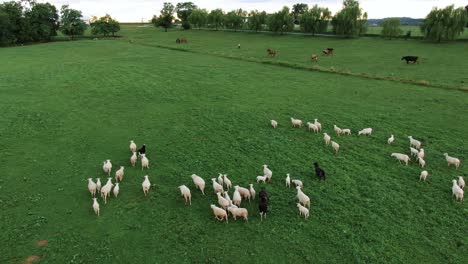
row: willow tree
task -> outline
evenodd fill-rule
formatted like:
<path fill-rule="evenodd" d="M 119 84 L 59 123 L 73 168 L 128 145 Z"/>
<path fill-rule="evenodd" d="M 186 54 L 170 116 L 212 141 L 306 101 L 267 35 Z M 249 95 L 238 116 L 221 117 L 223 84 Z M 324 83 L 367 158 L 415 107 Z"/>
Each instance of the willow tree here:
<path fill-rule="evenodd" d="M 453 4 L 442 9 L 435 8 L 427 15 L 421 27 L 421 31 L 424 35 L 426 39 L 433 41 L 439 42 L 446 40 L 453 40 L 462 33 L 467 22 L 468 16 L 466 11 L 462 7 L 455 9 Z"/>
<path fill-rule="evenodd" d="M 311 9 L 304 12 L 300 17 L 300 21 L 301 31 L 314 34 L 319 33 L 324 33 L 327 31 L 328 23 L 331 18 L 331 11 L 327 8 L 318 7 L 319 6 L 315 5 Z"/>
<path fill-rule="evenodd" d="M 388 18 L 383 21 L 382 24 L 383 29 L 382 29 L 381 33 L 383 37 L 391 39 L 399 36 L 403 33 L 402 29 L 400 27 L 400 19 L 398 18 Z"/>
<path fill-rule="evenodd" d="M 359 5 L 359 2 L 355 0 L 343 0 L 343 9 L 336 13 L 332 20 L 333 32 L 334 34 L 348 37 L 357 36 L 362 34 L 366 32 L 367 17 L 367 13 L 362 10 Z"/>

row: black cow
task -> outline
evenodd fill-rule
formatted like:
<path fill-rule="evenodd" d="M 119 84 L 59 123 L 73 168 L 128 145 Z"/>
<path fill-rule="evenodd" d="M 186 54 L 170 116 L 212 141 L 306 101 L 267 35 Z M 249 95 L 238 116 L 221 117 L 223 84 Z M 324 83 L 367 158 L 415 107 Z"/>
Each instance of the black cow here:
<path fill-rule="evenodd" d="M 319 167 L 318 163 L 316 161 L 314 164 L 315 169 L 315 173 L 316 175 L 319 179 L 320 180 L 325 180 L 326 176 L 325 171 Z"/>
<path fill-rule="evenodd" d="M 418 56 L 405 56 L 400 59 L 402 60 L 406 60 L 406 63 L 409 64 L 410 62 L 414 64 L 414 63 L 418 63 L 417 60 L 418 60 Z"/>

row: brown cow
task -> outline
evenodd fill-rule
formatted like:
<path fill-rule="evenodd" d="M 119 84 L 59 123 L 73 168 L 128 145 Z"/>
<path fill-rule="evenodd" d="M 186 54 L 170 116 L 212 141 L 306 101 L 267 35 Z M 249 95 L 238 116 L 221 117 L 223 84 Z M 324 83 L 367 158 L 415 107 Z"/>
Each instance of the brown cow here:
<path fill-rule="evenodd" d="M 333 50 L 335 49 L 332 48 L 327 48 L 321 51 L 326 55 L 332 55 L 333 54 Z"/>
<path fill-rule="evenodd" d="M 188 43 L 188 40 L 185 38 L 177 38 L 176 41 L 177 44 L 184 43 Z"/>
<path fill-rule="evenodd" d="M 275 57 L 277 54 L 276 50 L 270 49 L 271 48 L 267 49 L 267 53 L 269 57 L 270 56 Z"/>

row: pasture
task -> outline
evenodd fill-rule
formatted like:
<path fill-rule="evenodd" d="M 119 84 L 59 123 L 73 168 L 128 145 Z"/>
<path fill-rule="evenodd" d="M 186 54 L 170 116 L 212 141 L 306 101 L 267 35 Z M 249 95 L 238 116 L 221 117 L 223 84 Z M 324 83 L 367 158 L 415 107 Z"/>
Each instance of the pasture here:
<path fill-rule="evenodd" d="M 185 262 L 230 263 L 284 263 L 294 261 L 304 263 L 462 263 L 468 254 L 467 205 L 451 198 L 451 179 L 467 173 L 468 99 L 466 92 L 457 90 L 466 80 L 466 44 L 456 43 L 437 45 L 413 41 L 388 41 L 366 38 L 349 40 L 218 32 L 172 31 L 166 34 L 153 28 L 124 27 L 120 40 L 82 40 L 0 49 L 0 103 L 1 165 L 0 188 L 0 263 L 20 263 L 29 256 L 40 256 L 40 263 L 181 263 Z M 263 164 L 268 164 L 273 172 L 272 182 L 265 185 L 270 195 L 270 211 L 266 221 L 260 222 L 256 201 L 242 203 L 250 212 L 249 223 L 229 218 L 229 224 L 216 221 L 208 205 L 217 203 L 209 180 L 225 172 L 234 183 L 245 187 L 261 174 Z M 127 167 L 118 198 L 113 198 L 105 205 L 100 198 L 101 217 L 94 214 L 86 179 L 99 177 L 105 181 L 101 162 L 110 158 L 115 168 L 121 165 Z M 310 53 L 330 46 L 337 50 L 333 57 L 320 56 L 318 65 L 379 76 L 392 74 L 447 86 L 443 89 L 361 77 L 296 69 L 290 65 L 311 66 Z M 423 141 L 429 175 L 427 182 L 419 182 L 420 167 L 413 160 L 407 168 L 389 156 L 393 152 L 409 152 L 408 135 Z M 337 155 L 323 143 L 323 135 L 307 132 L 305 128 L 291 128 L 290 116 L 308 121 L 318 118 L 324 128 L 342 147 Z M 296 207 L 295 190 L 284 187 L 286 173 L 304 182 L 304 192 L 312 198 L 310 219 L 300 218 Z M 146 143 L 150 167 L 147 171 L 130 167 L 128 145 L 131 138 L 139 145 Z M 428 59 L 418 65 L 406 65 L 398 59 L 409 52 Z M 195 189 L 190 177 L 193 172 L 207 181 L 206 196 Z M 460 169 L 448 168 L 443 155 L 445 151 L 463 160 Z M 192 190 L 192 206 L 185 205 L 177 186 L 186 184 Z M 327 173 L 327 180 L 319 182 L 313 174 L 313 161 L 318 161 Z M 154 185 L 146 198 L 141 190 L 141 184 L 146 173 Z M 352 136 L 335 136 L 333 124 L 353 129 Z M 363 127 L 373 127 L 375 132 L 369 137 L 355 135 Z M 279 51 L 278 58 L 267 58 L 265 50 L 271 46 Z M 176 37 L 187 37 L 190 43 L 177 45 Z M 385 143 L 391 133 L 397 138 L 392 146 Z M 269 119 L 278 120 L 279 128 L 271 129 Z M 266 59 L 279 61 L 278 65 L 265 64 Z M 48 240 L 48 246 L 37 246 L 40 240 Z M 262 185 L 254 184 L 257 194 Z"/>

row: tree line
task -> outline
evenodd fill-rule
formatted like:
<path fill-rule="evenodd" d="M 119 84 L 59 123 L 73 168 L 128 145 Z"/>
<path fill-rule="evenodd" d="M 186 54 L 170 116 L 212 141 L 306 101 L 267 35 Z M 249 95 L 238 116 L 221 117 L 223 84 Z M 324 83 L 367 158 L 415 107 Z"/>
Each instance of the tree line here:
<path fill-rule="evenodd" d="M 266 30 L 281 34 L 293 31 L 297 24 L 303 33 L 320 34 L 329 33 L 328 28 L 331 24 L 331 33 L 342 37 L 354 37 L 366 34 L 368 14 L 362 10 L 357 0 L 344 0 L 342 9 L 333 15 L 328 8 L 315 5 L 311 7 L 303 3 L 294 4 L 291 9 L 285 6 L 277 12 L 268 14 L 264 11 L 255 10 L 248 12 L 239 8 L 225 13 L 222 9 L 216 9 L 209 11 L 199 8 L 192 2 L 185 2 L 174 4 L 165 2 L 159 16 L 154 15 L 151 21 L 156 27 L 163 27 L 165 31 L 179 21 L 183 29 L 198 28 L 231 29 L 235 31 L 243 29 L 247 29 L 255 31 Z M 438 42 L 454 39 L 463 32 L 468 23 L 468 6 L 457 8 L 452 5 L 442 9 L 434 8 L 423 21 L 420 27 L 422 32 L 426 39 Z M 384 20 L 382 24 L 382 36 L 386 38 L 393 38 L 403 36 L 399 18 L 390 18 Z M 405 36 L 410 37 L 410 30 Z M 174 18 L 176 14 L 178 19 Z"/>
<path fill-rule="evenodd" d="M 100 18 L 94 17 L 91 19 L 89 24 L 85 22 L 81 11 L 71 8 L 67 5 L 63 5 L 59 11 L 55 6 L 49 3 L 38 3 L 33 0 L 24 0 L 20 1 L 13 1 L 5 2 L 0 4 L 0 46 L 11 45 L 35 42 L 42 42 L 51 41 L 54 36 L 59 32 L 73 39 L 77 36 L 83 35 L 89 25 L 93 35 L 101 35 L 105 36 L 109 35 L 113 35 L 120 30 L 120 24 L 109 15 Z"/>

